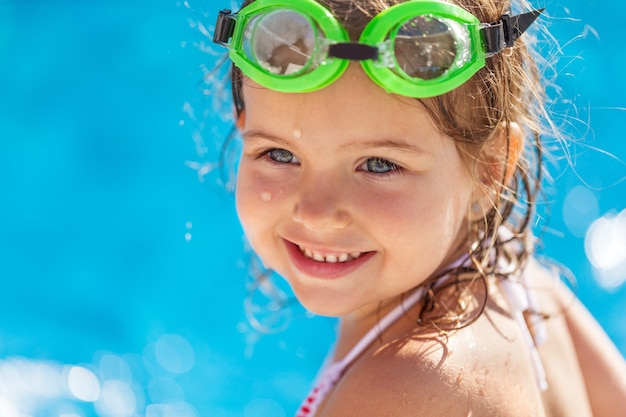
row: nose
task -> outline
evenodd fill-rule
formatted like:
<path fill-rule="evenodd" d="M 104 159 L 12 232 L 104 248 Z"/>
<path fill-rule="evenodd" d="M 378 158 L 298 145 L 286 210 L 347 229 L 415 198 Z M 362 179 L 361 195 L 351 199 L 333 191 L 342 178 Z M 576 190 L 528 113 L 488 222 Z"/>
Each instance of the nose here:
<path fill-rule="evenodd" d="M 333 182 L 326 181 L 319 179 L 314 183 L 306 182 L 301 189 L 302 191 L 294 205 L 292 216 L 294 221 L 300 223 L 310 230 L 318 231 L 327 230 L 338 230 L 343 229 L 351 223 L 352 219 L 345 203 L 348 198 L 342 190 L 332 186 Z"/>

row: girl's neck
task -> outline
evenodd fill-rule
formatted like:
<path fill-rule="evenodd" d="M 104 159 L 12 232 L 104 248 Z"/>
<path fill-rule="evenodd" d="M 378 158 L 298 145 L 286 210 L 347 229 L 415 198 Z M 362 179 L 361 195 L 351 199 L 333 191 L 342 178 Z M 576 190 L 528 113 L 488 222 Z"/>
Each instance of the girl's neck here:
<path fill-rule="evenodd" d="M 401 302 L 401 297 L 396 297 L 386 302 L 376 303 L 363 308 L 342 317 L 340 321 L 338 338 L 334 354 L 334 361 L 342 359 L 367 332 L 378 324 L 381 319 Z"/>
<path fill-rule="evenodd" d="M 401 304 L 406 309 L 401 316 L 386 329 L 380 329 L 380 341 L 388 341 L 415 328 L 422 299 L 407 305 L 406 299 L 420 289 L 418 288 L 423 284 L 406 293 L 378 303 L 373 303 L 342 317 L 340 321 L 338 336 L 333 357 L 334 362 L 342 360 L 363 337 L 368 332 L 379 324 L 381 319 Z M 468 259 L 467 254 L 462 254 L 449 261 L 432 276 L 437 278 L 437 286 L 449 278 L 446 272 L 465 263 Z"/>

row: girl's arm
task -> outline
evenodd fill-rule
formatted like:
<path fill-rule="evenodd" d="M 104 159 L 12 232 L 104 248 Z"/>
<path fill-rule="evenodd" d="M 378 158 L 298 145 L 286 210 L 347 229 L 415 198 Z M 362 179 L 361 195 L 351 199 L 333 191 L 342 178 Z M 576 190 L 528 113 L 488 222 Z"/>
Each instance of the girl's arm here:
<path fill-rule="evenodd" d="M 593 414 L 597 416 L 623 416 L 626 409 L 626 363 L 623 357 L 603 330 L 583 305 L 577 299 L 572 306 L 572 293 L 563 285 L 558 292 L 559 301 L 565 310 L 566 322 L 572 337 L 585 382 Z"/>

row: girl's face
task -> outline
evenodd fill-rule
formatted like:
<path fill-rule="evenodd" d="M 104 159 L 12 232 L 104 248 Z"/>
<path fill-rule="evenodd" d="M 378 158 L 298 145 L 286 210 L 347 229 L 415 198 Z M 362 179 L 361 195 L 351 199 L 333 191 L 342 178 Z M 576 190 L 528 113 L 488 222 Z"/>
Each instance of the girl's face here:
<path fill-rule="evenodd" d="M 265 264 L 287 279 L 301 303 L 313 313 L 334 316 L 374 311 L 379 304 L 414 288 L 466 250 L 468 213 L 474 191 L 473 180 L 452 139 L 439 133 L 426 112 L 416 100 L 388 94 L 371 82 L 358 66 L 352 65 L 339 80 L 326 88 L 312 93 L 286 94 L 269 90 L 245 79 L 243 92 L 246 108 L 243 148 L 237 182 L 237 210 L 249 242 Z"/>

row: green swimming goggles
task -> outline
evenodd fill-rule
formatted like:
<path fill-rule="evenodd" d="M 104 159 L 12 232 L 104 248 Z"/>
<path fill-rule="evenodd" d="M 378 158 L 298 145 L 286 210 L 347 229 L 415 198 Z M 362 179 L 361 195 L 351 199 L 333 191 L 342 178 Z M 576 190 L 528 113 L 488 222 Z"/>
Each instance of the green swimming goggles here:
<path fill-rule="evenodd" d="M 351 61 L 361 61 L 364 72 L 376 83 L 388 92 L 416 98 L 424 98 L 444 94 L 463 84 L 485 64 L 485 59 L 511 46 L 535 20 L 544 9 L 537 10 L 515 16 L 505 15 L 495 22 L 482 24 L 476 17 L 460 7 L 443 1 L 429 0 L 411 0 L 390 7 L 374 17 L 364 29 L 358 42 L 352 42 L 346 30 L 327 8 L 312 0 L 258 0 L 233 13 L 229 10 L 222 10 L 218 17 L 213 41 L 229 49 L 229 57 L 245 74 L 264 87 L 281 92 L 311 92 L 328 86 L 341 76 Z"/>

